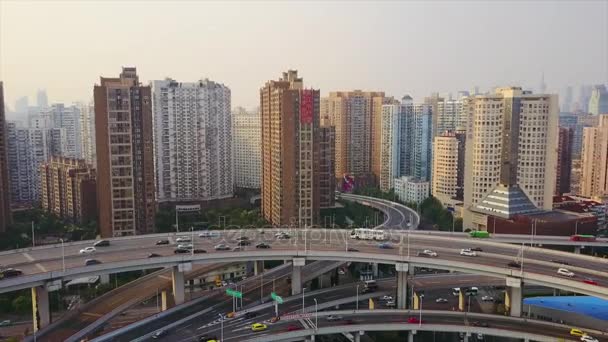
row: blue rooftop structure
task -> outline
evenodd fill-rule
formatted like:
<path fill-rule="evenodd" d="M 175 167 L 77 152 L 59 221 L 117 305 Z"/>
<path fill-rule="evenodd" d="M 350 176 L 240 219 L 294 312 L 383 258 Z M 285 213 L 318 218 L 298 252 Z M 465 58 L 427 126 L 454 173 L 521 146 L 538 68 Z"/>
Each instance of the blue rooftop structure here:
<path fill-rule="evenodd" d="M 605 300 L 589 296 L 550 296 L 548 297 L 533 297 L 524 299 L 524 306 L 529 305 L 570 312 L 588 316 L 591 317 L 602 320 L 608 320 L 608 300 Z"/>

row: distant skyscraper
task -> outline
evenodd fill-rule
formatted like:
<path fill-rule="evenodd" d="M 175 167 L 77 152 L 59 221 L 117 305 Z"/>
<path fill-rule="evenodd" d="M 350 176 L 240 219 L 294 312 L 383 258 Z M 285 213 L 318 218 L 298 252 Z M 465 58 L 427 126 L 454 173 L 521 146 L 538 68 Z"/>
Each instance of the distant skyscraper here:
<path fill-rule="evenodd" d="M 580 113 L 560 113 L 559 118 L 559 127 L 569 128 L 573 129 L 572 154 L 572 159 L 579 159 L 581 154 L 583 138 L 583 129 L 586 127 L 596 127 L 598 124 L 598 116 L 593 115 L 579 112 Z"/>
<path fill-rule="evenodd" d="M 551 210 L 553 196 L 555 191 L 558 133 L 557 95 L 533 94 L 518 87 L 511 88 L 497 88 L 494 94 L 470 97 L 464 105 L 468 118 L 465 165 L 464 218 L 464 228 L 487 230 L 487 215 L 510 219 L 515 215 L 535 212 L 540 208 Z"/>
<path fill-rule="evenodd" d="M 74 222 L 83 223 L 95 219 L 97 210 L 96 199 L 96 194 L 95 173 L 83 159 L 76 159 L 61 157 L 51 157 L 49 161 L 40 165 L 41 185 L 41 207 L 45 210 L 54 214 L 61 218 L 67 219 Z"/>
<path fill-rule="evenodd" d="M 75 105 L 66 106 L 62 103 L 54 104 L 50 107 L 41 110 L 42 116 L 47 111 L 52 121 L 52 128 L 61 128 L 65 129 L 66 139 L 66 150 L 63 152 L 65 157 L 78 159 L 82 157 L 81 135 L 80 116 L 81 116 L 79 107 Z"/>
<path fill-rule="evenodd" d="M 99 226 L 102 237 L 121 236 L 154 232 L 155 212 L 155 193 L 153 147 L 152 107 L 151 88 L 140 84 L 135 68 L 125 67 L 118 78 L 100 78 L 100 85 L 95 85 L 94 92 L 97 167 L 97 199 L 99 211 Z"/>
<path fill-rule="evenodd" d="M 319 170 L 320 173 L 319 178 L 320 208 L 327 208 L 335 206 L 335 192 L 336 188 L 335 167 L 335 127 L 331 126 L 326 126 L 324 127 L 320 127 L 319 134 L 320 147 L 319 148 L 320 163 Z"/>
<path fill-rule="evenodd" d="M 330 92 L 329 97 L 321 98 L 321 116 L 323 123 L 335 126 L 336 142 L 336 176 L 341 177 L 346 174 L 353 176 L 363 182 L 369 182 L 372 178 L 372 159 L 374 144 L 374 126 L 378 124 L 384 100 L 384 92 L 370 92 L 358 90 L 342 92 Z"/>
<path fill-rule="evenodd" d="M 579 89 L 578 100 L 575 106 L 574 111 L 588 113 L 588 106 L 592 91 L 592 86 L 588 85 L 582 85 Z"/>
<path fill-rule="evenodd" d="M 28 111 L 29 104 L 28 103 L 28 98 L 29 97 L 25 96 L 17 99 L 15 103 L 15 112 L 18 113 L 27 113 Z"/>
<path fill-rule="evenodd" d="M 65 130 L 60 128 L 49 128 L 45 127 L 37 128 L 22 127 L 16 122 L 8 122 L 7 129 L 8 141 L 8 159 L 10 180 L 11 200 L 13 207 L 31 207 L 38 204 L 40 200 L 40 166 L 44 163 L 52 156 L 60 156 L 64 153 L 67 144 Z"/>
<path fill-rule="evenodd" d="M 588 108 L 589 113 L 594 114 L 592 115 L 608 114 L 608 91 L 604 85 L 597 85 L 593 87 L 590 97 Z"/>
<path fill-rule="evenodd" d="M 3 87 L 3 82 L 0 81 L 0 232 L 6 231 L 7 225 L 11 223 L 10 198 L 8 157 L 7 150 L 8 146 L 7 127 L 5 117 L 5 109 Z"/>
<path fill-rule="evenodd" d="M 232 146 L 231 91 L 224 85 L 206 79 L 195 82 L 178 82 L 171 79 L 153 82 L 153 99 L 157 192 L 157 201 L 163 202 L 203 201 L 233 197 Z"/>
<path fill-rule="evenodd" d="M 581 163 L 580 192 L 582 196 L 590 197 L 595 196 L 604 196 L 608 195 L 608 179 L 606 175 L 608 172 L 608 115 L 600 115 L 598 127 L 590 127 L 584 128 L 582 154 Z"/>
<path fill-rule="evenodd" d="M 559 127 L 557 170 L 556 173 L 556 184 L 555 195 L 562 195 L 570 192 L 572 165 L 572 149 L 574 130 L 571 128 Z"/>
<path fill-rule="evenodd" d="M 464 160 L 466 135 L 464 131 L 447 131 L 434 139 L 433 150 L 433 172 L 431 190 L 433 195 L 443 203 L 450 203 L 454 199 L 462 201 L 464 189 Z"/>
<path fill-rule="evenodd" d="M 79 121 L 81 133 L 81 148 L 82 156 L 88 164 L 96 168 L 95 122 L 94 107 L 93 102 L 89 103 L 79 103 L 76 105 L 79 109 L 80 115 Z"/>
<path fill-rule="evenodd" d="M 249 112 L 239 106 L 232 114 L 233 125 L 232 130 L 232 136 L 233 140 L 232 145 L 233 149 L 234 171 L 235 186 L 239 188 L 245 188 L 260 189 L 261 185 L 262 170 L 261 163 L 261 120 L 259 110 L 253 112 Z"/>
<path fill-rule="evenodd" d="M 430 95 L 432 96 L 424 98 L 424 103 L 431 107 L 432 119 L 432 137 L 438 136 L 442 132 L 439 127 L 441 122 L 440 117 L 443 117 L 443 113 L 441 116 L 439 112 L 440 107 L 446 99 L 442 97 L 437 93 L 434 93 Z"/>
<path fill-rule="evenodd" d="M 569 112 L 572 110 L 573 92 L 573 87 L 569 86 L 565 88 L 564 95 L 560 98 L 562 98 L 562 103 L 560 107 L 560 112 Z"/>
<path fill-rule="evenodd" d="M 48 97 L 45 89 L 39 89 L 37 92 L 37 98 L 36 96 L 37 101 L 37 105 L 39 108 L 43 108 L 48 107 Z"/>
<path fill-rule="evenodd" d="M 541 80 L 539 86 L 538 93 L 541 94 L 545 94 L 547 89 L 547 86 L 545 82 L 544 75 L 544 71 L 541 75 Z"/>
<path fill-rule="evenodd" d="M 276 225 L 293 224 L 301 227 L 311 225 L 319 221 L 320 193 L 319 126 L 320 122 L 319 111 L 319 90 L 304 89 L 302 79 L 298 77 L 296 70 L 288 70 L 278 81 L 269 81 L 260 89 L 260 111 L 262 126 L 262 212 L 265 219 Z"/>

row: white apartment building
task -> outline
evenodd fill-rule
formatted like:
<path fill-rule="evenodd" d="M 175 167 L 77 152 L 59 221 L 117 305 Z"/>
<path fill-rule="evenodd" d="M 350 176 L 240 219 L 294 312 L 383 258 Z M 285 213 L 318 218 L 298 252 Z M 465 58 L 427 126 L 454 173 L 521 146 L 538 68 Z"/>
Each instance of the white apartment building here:
<path fill-rule="evenodd" d="M 41 110 L 41 116 L 46 116 L 50 121 L 50 127 L 57 128 L 61 128 L 65 130 L 66 138 L 66 148 L 63 154 L 65 157 L 81 159 L 82 158 L 80 114 L 80 108 L 75 105 L 66 106 L 59 102 Z"/>
<path fill-rule="evenodd" d="M 240 188 L 260 189 L 261 185 L 262 170 L 261 169 L 261 120 L 258 109 L 254 112 L 248 112 L 244 108 L 238 107 L 232 112 L 232 138 L 234 177 L 234 181 L 235 187 Z"/>
<path fill-rule="evenodd" d="M 414 177 L 403 176 L 395 179 L 394 182 L 395 193 L 400 200 L 407 203 L 414 203 L 419 204 L 427 198 L 429 197 L 430 185 L 429 181 L 424 181 Z"/>
<path fill-rule="evenodd" d="M 20 207 L 27 207 L 32 206 L 39 202 L 40 198 L 40 165 L 44 163 L 52 156 L 62 156 L 67 144 L 65 130 L 60 128 L 38 128 L 20 127 L 19 122 L 9 121 L 7 124 L 7 131 L 9 176 L 11 195 L 11 202 L 13 206 Z"/>
<path fill-rule="evenodd" d="M 81 130 L 81 146 L 82 158 L 86 160 L 87 164 L 92 165 L 94 169 L 96 165 L 95 129 L 94 108 L 93 103 L 78 103 L 77 105 L 80 113 L 79 122 Z"/>
<path fill-rule="evenodd" d="M 518 214 L 524 214 L 536 211 L 540 208 L 551 210 L 556 178 L 557 149 L 558 145 L 558 108 L 557 95 L 533 94 L 518 87 L 497 88 L 494 94 L 476 96 L 467 98 L 464 105 L 468 118 L 465 159 L 464 228 L 478 229 L 483 230 L 487 228 L 487 216 L 491 215 L 509 219 Z"/>
<path fill-rule="evenodd" d="M 400 168 L 401 132 L 401 117 L 403 114 L 403 107 L 399 104 L 392 104 L 388 105 L 383 105 L 382 110 L 381 133 L 380 139 L 381 149 L 381 154 L 380 158 L 381 162 L 380 169 L 379 186 L 381 190 L 388 191 L 394 187 L 394 179 L 401 175 Z"/>
<path fill-rule="evenodd" d="M 443 203 L 448 203 L 450 199 L 456 197 L 458 180 L 458 165 L 459 143 L 458 139 L 454 136 L 438 136 L 434 138 L 433 151 L 433 164 L 432 168 L 433 172 L 432 181 L 432 195 Z"/>
<path fill-rule="evenodd" d="M 228 198 L 233 196 L 233 188 L 231 118 L 231 93 L 229 87 L 206 79 L 195 82 L 180 82 L 170 79 L 159 81 L 153 81 L 154 150 L 158 201 L 195 201 Z"/>

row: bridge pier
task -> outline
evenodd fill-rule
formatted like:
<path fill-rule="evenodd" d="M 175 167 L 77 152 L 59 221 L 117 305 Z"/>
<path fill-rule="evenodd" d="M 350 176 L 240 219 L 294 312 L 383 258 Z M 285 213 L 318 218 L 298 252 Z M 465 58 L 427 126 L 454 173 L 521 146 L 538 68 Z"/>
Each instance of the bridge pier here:
<path fill-rule="evenodd" d="M 356 332 L 352 335 L 354 335 L 354 342 L 360 342 L 361 338 L 361 334 L 360 332 Z"/>
<path fill-rule="evenodd" d="M 172 284 L 173 294 L 175 305 L 179 305 L 184 303 L 185 294 L 184 293 L 184 272 L 180 271 L 178 266 L 172 266 Z"/>
<path fill-rule="evenodd" d="M 373 263 L 371 264 L 372 272 L 374 279 L 377 279 L 379 276 L 379 264 L 377 263 Z"/>
<path fill-rule="evenodd" d="M 50 317 L 49 296 L 47 288 L 44 286 L 39 286 L 31 288 L 32 301 L 33 317 L 33 328 L 35 332 L 49 325 L 50 323 Z"/>
<path fill-rule="evenodd" d="M 305 266 L 305 258 L 293 258 L 292 274 L 291 281 L 291 291 L 292 295 L 296 295 L 301 293 L 302 289 L 302 277 L 301 273 L 302 271 L 302 267 Z"/>
<path fill-rule="evenodd" d="M 166 290 L 162 290 L 161 295 L 161 311 L 165 311 L 170 308 L 174 306 L 173 303 L 171 296 L 171 294 Z"/>
<path fill-rule="evenodd" d="M 574 253 L 577 254 L 581 254 L 581 246 L 575 246 L 574 249 Z"/>
<path fill-rule="evenodd" d="M 100 276 L 100 283 L 103 284 L 109 284 L 110 282 L 110 274 L 103 274 L 101 275 Z"/>
<path fill-rule="evenodd" d="M 458 303 L 458 307 L 459 311 L 464 312 L 465 310 L 465 299 L 463 291 L 461 290 L 459 293 Z"/>
<path fill-rule="evenodd" d="M 397 301 L 397 309 L 407 309 L 407 279 L 409 267 L 409 264 L 405 263 L 396 263 L 397 279 L 397 295 L 396 293 Z"/>
<path fill-rule="evenodd" d="M 505 308 L 509 311 L 509 315 L 513 317 L 521 317 L 522 313 L 523 300 L 522 298 L 523 286 L 516 287 L 512 286 L 506 288 L 505 293 Z"/>
<path fill-rule="evenodd" d="M 414 336 L 416 333 L 416 331 L 408 331 L 408 342 L 414 342 Z"/>
<path fill-rule="evenodd" d="M 254 261 L 254 275 L 258 275 L 263 272 L 264 272 L 264 261 L 262 260 L 257 260 L 259 261 Z"/>

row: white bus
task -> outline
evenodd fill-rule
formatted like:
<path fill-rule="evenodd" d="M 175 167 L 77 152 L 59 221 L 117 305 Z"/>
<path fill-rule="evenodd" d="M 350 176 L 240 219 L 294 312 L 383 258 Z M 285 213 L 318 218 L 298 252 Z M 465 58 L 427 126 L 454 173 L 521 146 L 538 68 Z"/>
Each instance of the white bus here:
<path fill-rule="evenodd" d="M 357 228 L 352 231 L 350 236 L 354 239 L 371 240 L 385 240 L 385 232 L 381 230 L 373 229 L 361 228 Z"/>

